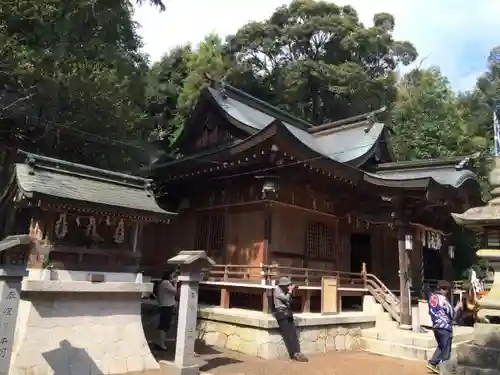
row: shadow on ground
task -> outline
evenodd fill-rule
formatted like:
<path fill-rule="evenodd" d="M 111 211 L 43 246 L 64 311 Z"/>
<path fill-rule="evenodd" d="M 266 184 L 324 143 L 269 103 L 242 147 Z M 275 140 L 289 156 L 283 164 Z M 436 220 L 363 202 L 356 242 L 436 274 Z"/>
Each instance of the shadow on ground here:
<path fill-rule="evenodd" d="M 205 372 L 224 366 L 232 364 L 241 363 L 242 361 L 234 358 L 225 354 L 211 346 L 206 345 L 202 340 L 197 340 L 195 344 L 195 354 L 200 366 L 200 371 Z M 167 346 L 167 351 L 163 350 L 156 346 L 152 345 L 152 352 L 157 361 L 174 361 L 175 355 L 175 342 L 169 342 Z"/>

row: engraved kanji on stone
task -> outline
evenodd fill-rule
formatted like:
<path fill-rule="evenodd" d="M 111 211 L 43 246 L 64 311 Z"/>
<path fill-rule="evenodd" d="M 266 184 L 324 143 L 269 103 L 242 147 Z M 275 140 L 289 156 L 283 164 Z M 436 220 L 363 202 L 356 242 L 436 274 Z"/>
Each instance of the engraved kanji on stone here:
<path fill-rule="evenodd" d="M 0 344 L 4 345 L 8 343 L 8 341 L 6 337 L 2 337 L 0 340 Z"/>
<path fill-rule="evenodd" d="M 5 358 L 7 353 L 7 348 L 0 348 L 0 358 Z"/>
<path fill-rule="evenodd" d="M 15 299 L 16 298 L 16 294 L 15 291 L 11 290 L 10 290 L 5 298 L 7 300 Z"/>
<path fill-rule="evenodd" d="M 11 316 L 12 314 L 12 310 L 14 309 L 10 308 L 5 308 L 3 311 L 3 315 L 7 316 Z"/>

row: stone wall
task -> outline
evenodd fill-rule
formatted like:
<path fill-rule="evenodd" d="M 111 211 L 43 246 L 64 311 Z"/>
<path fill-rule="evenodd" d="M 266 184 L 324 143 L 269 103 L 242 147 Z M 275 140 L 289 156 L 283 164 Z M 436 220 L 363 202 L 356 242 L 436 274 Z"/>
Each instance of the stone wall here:
<path fill-rule="evenodd" d="M 251 311 L 247 311 L 244 315 L 236 309 L 204 308 L 200 310 L 198 322 L 198 338 L 206 344 L 268 359 L 275 358 L 288 358 L 286 349 L 274 318 L 269 315 Z M 301 348 L 304 354 L 323 353 L 329 351 L 342 351 L 360 349 L 361 329 L 374 327 L 375 316 L 359 313 L 346 313 L 330 316 L 323 316 L 319 314 L 297 314 L 296 322 Z"/>
<path fill-rule="evenodd" d="M 146 341 L 141 321 L 140 284 L 128 283 L 101 283 L 42 281 L 30 281 L 23 283 L 24 296 L 20 305 L 10 371 L 10 375 L 46 375 L 61 374 L 74 375 L 121 374 L 149 369 L 159 369 L 159 365 L 152 355 Z M 135 292 L 126 292 L 127 288 Z M 80 290 L 84 288 L 97 290 Z"/>

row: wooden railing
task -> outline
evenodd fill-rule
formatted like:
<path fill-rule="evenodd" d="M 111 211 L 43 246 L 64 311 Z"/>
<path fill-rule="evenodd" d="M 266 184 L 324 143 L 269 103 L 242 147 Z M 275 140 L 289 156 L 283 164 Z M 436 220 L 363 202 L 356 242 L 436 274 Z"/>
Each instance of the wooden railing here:
<path fill-rule="evenodd" d="M 205 271 L 203 280 L 206 282 L 228 282 L 250 284 L 255 284 L 274 285 L 275 281 L 282 277 L 287 277 L 295 284 L 299 286 L 321 286 L 321 281 L 323 277 L 336 277 L 339 281 L 339 286 L 347 288 L 356 288 L 363 289 L 365 284 L 361 273 L 357 273 L 327 270 L 284 266 L 276 265 L 261 265 L 257 266 L 239 265 L 216 265 Z"/>
<path fill-rule="evenodd" d="M 211 290 L 213 294 L 220 290 L 220 306 L 226 308 L 232 306 L 235 298 L 240 297 L 248 302 L 254 297 L 260 294 L 262 310 L 269 313 L 272 302 L 272 291 L 280 277 L 288 277 L 292 283 L 298 286 L 297 297 L 296 301 L 301 301 L 300 311 L 305 312 L 311 311 L 312 299 L 316 298 L 316 302 L 320 301 L 321 295 L 321 283 L 323 277 L 335 277 L 338 281 L 338 292 L 340 296 L 361 296 L 367 292 L 365 278 L 359 273 L 337 271 L 276 265 L 262 265 L 257 266 L 245 265 L 216 265 L 204 271 L 202 285 L 207 292 Z M 339 303 L 338 309 L 341 310 L 341 303 Z"/>

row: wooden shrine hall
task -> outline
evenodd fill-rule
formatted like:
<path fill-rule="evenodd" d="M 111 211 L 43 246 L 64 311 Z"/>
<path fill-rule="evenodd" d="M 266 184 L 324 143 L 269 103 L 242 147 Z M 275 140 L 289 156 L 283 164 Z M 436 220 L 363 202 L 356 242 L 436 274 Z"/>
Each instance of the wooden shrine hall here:
<path fill-rule="evenodd" d="M 466 157 L 405 162 L 395 161 L 391 147 L 391 134 L 387 126 L 376 120 L 377 111 L 330 123 L 316 126 L 293 116 L 229 85 L 218 83 L 202 90 L 198 103 L 175 144 L 179 158 L 156 161 L 149 173 L 157 185 L 160 207 L 179 213 L 167 229 L 166 252 L 158 253 L 156 261 L 143 266 L 156 268 L 180 249 L 204 249 L 220 264 L 211 271 L 211 280 L 243 280 L 261 282 L 260 277 L 277 278 L 277 273 L 291 275 L 295 282 L 304 285 L 318 283 L 322 274 L 338 272 L 342 284 L 354 283 L 354 275 L 359 278 L 363 263 L 367 272 L 375 277 L 378 289 L 419 288 L 423 280 L 424 249 L 436 250 L 443 265 L 440 277 L 451 278 L 451 265 L 448 253 L 448 237 L 454 223 L 449 212 L 462 212 L 469 207 L 481 204 L 480 190 L 477 176 L 469 169 L 473 158 Z"/>
<path fill-rule="evenodd" d="M 0 216 L 2 238 L 15 234 L 28 234 L 36 246 L 30 259 L 24 259 L 26 254 L 18 252 L 10 254 L 2 253 L 0 260 L 1 264 L 21 264 L 27 261 L 30 268 L 49 268 L 76 271 L 138 272 L 142 258 L 141 250 L 150 247 L 156 251 L 157 237 L 175 214 L 163 210 L 157 204 L 151 187 L 152 181 L 142 178 L 20 151 L 5 175 L 9 177 L 1 181 Z"/>

